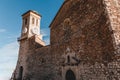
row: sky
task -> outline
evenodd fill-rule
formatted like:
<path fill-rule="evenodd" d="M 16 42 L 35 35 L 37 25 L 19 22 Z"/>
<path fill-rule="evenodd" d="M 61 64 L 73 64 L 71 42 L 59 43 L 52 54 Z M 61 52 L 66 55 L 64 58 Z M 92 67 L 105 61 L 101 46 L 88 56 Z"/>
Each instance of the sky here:
<path fill-rule="evenodd" d="M 19 37 L 21 33 L 22 23 L 22 19 L 21 15 L 27 11 L 30 10 L 34 10 L 38 12 L 38 13 L 42 15 L 41 24 L 41 34 L 44 36 L 43 39 L 46 43 L 48 46 L 50 39 L 49 41 L 50 35 L 49 26 L 56 14 L 60 7 L 64 1 L 65 0 L 0 0 L 0 80 L 9 80 L 16 66 L 17 58 L 18 60 L 19 43 L 17 42 L 17 38 Z"/>

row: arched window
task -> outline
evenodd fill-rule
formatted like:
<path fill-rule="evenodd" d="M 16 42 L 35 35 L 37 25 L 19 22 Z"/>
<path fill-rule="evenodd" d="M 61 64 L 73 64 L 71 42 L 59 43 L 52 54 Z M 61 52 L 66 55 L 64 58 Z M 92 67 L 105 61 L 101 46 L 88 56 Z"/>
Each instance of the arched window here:
<path fill-rule="evenodd" d="M 36 26 L 38 26 L 38 18 L 36 21 Z"/>
<path fill-rule="evenodd" d="M 25 20 L 25 25 L 27 25 L 27 17 Z"/>
<path fill-rule="evenodd" d="M 75 75 L 73 71 L 69 69 L 66 73 L 65 79 L 66 78 L 65 80 L 76 80 L 76 79 Z"/>
<path fill-rule="evenodd" d="M 34 24 L 35 20 L 36 19 L 32 18 L 32 24 Z"/>

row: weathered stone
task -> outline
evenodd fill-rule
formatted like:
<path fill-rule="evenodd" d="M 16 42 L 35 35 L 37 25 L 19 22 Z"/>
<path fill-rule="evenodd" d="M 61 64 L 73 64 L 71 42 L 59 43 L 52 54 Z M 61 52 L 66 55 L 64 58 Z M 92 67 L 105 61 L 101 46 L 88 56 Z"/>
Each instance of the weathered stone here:
<path fill-rule="evenodd" d="M 18 61 L 17 66 L 14 73 L 14 78 L 17 78 L 19 71 L 20 66 L 24 67 L 23 68 L 23 74 L 22 76 L 23 80 L 66 80 L 70 79 L 77 80 L 119 80 L 120 78 L 120 32 L 119 34 L 120 28 L 120 1 L 118 0 L 66 0 L 61 7 L 59 11 L 50 26 L 50 45 L 48 46 L 44 46 L 44 42 L 37 36 L 33 35 L 33 36 L 26 39 L 20 41 L 20 48 Z"/>

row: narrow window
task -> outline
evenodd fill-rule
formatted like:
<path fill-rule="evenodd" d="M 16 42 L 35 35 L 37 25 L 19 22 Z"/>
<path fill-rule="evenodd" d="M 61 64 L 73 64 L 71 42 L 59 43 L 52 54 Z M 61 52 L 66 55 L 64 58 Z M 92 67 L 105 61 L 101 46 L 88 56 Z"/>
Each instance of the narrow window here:
<path fill-rule="evenodd" d="M 35 20 L 36 19 L 32 18 L 32 24 L 34 24 Z"/>
<path fill-rule="evenodd" d="M 70 56 L 67 56 L 67 62 L 70 63 Z"/>
<path fill-rule="evenodd" d="M 27 17 L 25 20 L 25 25 L 27 25 Z"/>
<path fill-rule="evenodd" d="M 38 18 L 36 21 L 36 26 L 38 26 Z"/>

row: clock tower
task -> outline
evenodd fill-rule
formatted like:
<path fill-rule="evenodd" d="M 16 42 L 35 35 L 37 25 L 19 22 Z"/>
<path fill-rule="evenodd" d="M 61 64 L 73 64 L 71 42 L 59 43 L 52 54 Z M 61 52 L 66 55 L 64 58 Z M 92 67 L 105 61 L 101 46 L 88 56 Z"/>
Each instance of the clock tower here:
<path fill-rule="evenodd" d="M 18 74 L 16 76 L 16 80 L 24 80 L 22 79 L 24 75 L 28 75 L 26 74 L 29 70 L 28 69 L 28 64 L 29 62 L 27 61 L 31 55 L 34 56 L 31 54 L 34 54 L 36 50 L 37 49 L 45 46 L 45 44 L 43 40 L 42 39 L 42 35 L 40 33 L 40 25 L 41 15 L 36 12 L 37 11 L 30 10 L 28 11 L 22 15 L 22 27 L 20 39 L 19 37 L 18 40 L 20 44 L 19 51 L 19 55 L 17 65 L 16 71 L 18 71 Z"/>
<path fill-rule="evenodd" d="M 20 40 L 27 39 L 31 37 L 36 35 L 39 36 L 39 37 L 42 41 L 42 35 L 40 35 L 40 25 L 41 15 L 36 12 L 37 11 L 30 10 L 28 11 L 22 15 L 22 28 Z"/>

